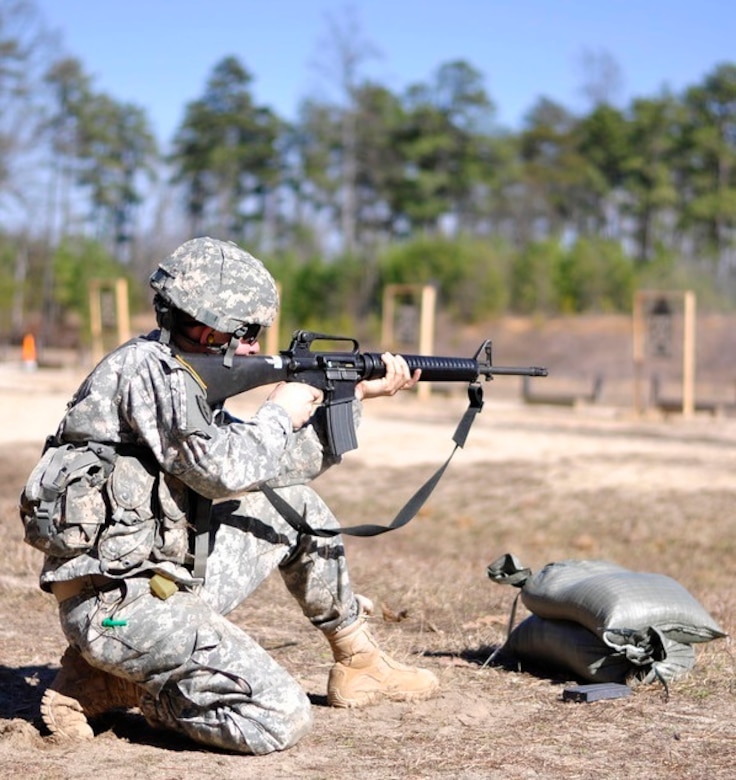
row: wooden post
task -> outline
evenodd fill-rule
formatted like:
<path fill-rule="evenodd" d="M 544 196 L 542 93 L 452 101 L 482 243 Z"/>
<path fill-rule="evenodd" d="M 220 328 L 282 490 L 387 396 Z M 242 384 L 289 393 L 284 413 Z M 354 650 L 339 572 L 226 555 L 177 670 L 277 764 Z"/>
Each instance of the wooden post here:
<path fill-rule="evenodd" d="M 105 331 L 102 308 L 102 295 L 106 292 L 112 292 L 114 299 L 113 311 L 108 313 L 112 315 L 115 327 L 116 347 L 130 339 L 130 321 L 127 280 L 123 277 L 112 280 L 93 279 L 89 281 L 88 290 L 92 359 L 94 364 L 98 363 L 104 356 L 106 351 L 105 338 Z"/>
<path fill-rule="evenodd" d="M 683 352 L 683 397 L 682 412 L 684 417 L 689 417 L 693 415 L 695 407 L 695 311 L 696 307 L 695 294 L 691 291 L 685 291 L 684 296 Z"/>
<path fill-rule="evenodd" d="M 128 285 L 126 278 L 118 278 L 115 282 L 116 320 L 118 343 L 122 344 L 130 339 L 130 319 L 129 308 Z"/>
<path fill-rule="evenodd" d="M 419 350 L 420 354 L 431 355 L 434 349 L 434 332 L 436 300 L 436 289 L 430 285 L 424 285 L 421 293 L 420 314 Z"/>
<path fill-rule="evenodd" d="M 424 285 L 421 292 L 420 315 L 419 353 L 423 355 L 432 355 L 434 351 L 434 334 L 436 299 L 436 288 L 431 285 Z M 420 382 L 417 386 L 417 392 L 419 400 L 428 400 L 431 394 L 431 382 Z"/>

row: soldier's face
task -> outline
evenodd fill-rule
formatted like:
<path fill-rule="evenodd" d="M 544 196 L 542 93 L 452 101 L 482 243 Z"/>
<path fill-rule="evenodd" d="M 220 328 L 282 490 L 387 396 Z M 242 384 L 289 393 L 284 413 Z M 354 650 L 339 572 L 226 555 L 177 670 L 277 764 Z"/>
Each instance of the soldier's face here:
<path fill-rule="evenodd" d="M 258 341 L 252 341 L 241 340 L 236 350 L 235 355 L 252 355 L 256 354 L 260 352 L 260 345 Z"/>
<path fill-rule="evenodd" d="M 182 327 L 184 334 L 189 341 L 200 345 L 203 352 L 214 348 L 226 346 L 230 340 L 230 335 L 222 332 L 216 331 L 210 327 L 200 324 L 193 324 Z M 244 339 L 240 341 L 235 353 L 237 355 L 253 355 L 260 353 L 260 346 L 257 340 L 252 341 Z"/>

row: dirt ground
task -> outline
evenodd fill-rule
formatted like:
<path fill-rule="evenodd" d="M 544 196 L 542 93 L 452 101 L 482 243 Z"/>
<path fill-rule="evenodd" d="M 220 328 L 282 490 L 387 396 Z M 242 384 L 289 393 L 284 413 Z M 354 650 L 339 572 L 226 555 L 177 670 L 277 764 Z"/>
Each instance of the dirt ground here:
<path fill-rule="evenodd" d="M 304 620 L 276 577 L 231 615 L 297 677 L 314 702 L 315 729 L 293 750 L 256 758 L 203 750 L 186 740 L 149 729 L 137 711 L 107 715 L 97 722 L 95 740 L 77 745 L 48 735 L 39 719 L 39 699 L 54 675 L 64 644 L 52 598 L 36 588 L 41 555 L 23 543 L 16 507 L 18 492 L 38 454 L 44 436 L 54 428 L 81 374 L 77 367 L 24 371 L 10 361 L 0 364 L 0 521 L 5 542 L 0 587 L 0 768 L 4 777 L 47 778 L 306 778 L 520 778 L 731 778 L 736 764 L 736 681 L 731 638 L 698 645 L 694 670 L 665 689 L 659 683 L 637 687 L 628 698 L 584 704 L 562 702 L 561 692 L 569 680 L 488 665 L 489 656 L 504 640 L 515 590 L 493 584 L 486 576 L 487 564 L 509 551 L 535 571 L 548 562 L 574 558 L 612 560 L 631 569 L 669 574 L 686 587 L 731 636 L 736 629 L 736 418 L 729 414 L 682 416 L 634 415 L 625 388 L 610 388 L 596 404 L 524 404 L 516 378 L 499 379 L 486 386 L 486 405 L 429 502 L 409 527 L 374 539 L 346 539 L 354 586 L 380 605 L 371 627 L 383 646 L 398 659 L 431 667 L 442 680 L 438 697 L 411 705 L 389 703 L 353 712 L 326 707 L 325 690 L 330 659 L 325 642 Z M 365 521 L 385 523 L 452 450 L 451 437 L 466 405 L 463 393 L 434 392 L 427 401 L 408 394 L 367 403 L 359 448 L 315 485 L 346 526 Z M 519 344 L 526 340 L 526 363 L 555 366 L 559 332 L 549 341 L 520 332 Z M 617 341 L 594 353 L 603 367 L 627 349 Z M 587 374 L 561 370 L 571 388 L 585 385 Z M 256 397 L 232 403 L 233 412 L 247 414 L 260 400 Z"/>

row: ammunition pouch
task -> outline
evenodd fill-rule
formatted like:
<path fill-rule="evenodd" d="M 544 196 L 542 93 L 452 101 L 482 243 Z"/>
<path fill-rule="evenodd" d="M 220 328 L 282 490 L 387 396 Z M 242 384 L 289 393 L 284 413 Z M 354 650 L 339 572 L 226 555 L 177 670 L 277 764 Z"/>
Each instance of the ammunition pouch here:
<path fill-rule="evenodd" d="M 29 477 L 20 497 L 20 515 L 23 522 L 26 542 L 48 555 L 63 558 L 72 558 L 93 548 L 107 516 L 107 510 L 103 490 L 114 464 L 116 452 L 110 447 L 93 443 L 84 445 L 47 443 L 45 451 Z"/>

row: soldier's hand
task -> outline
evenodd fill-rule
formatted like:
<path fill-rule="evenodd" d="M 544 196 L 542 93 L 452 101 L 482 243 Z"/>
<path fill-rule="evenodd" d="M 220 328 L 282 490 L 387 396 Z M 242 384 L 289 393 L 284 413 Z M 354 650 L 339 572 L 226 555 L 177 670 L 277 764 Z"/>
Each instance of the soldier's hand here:
<path fill-rule="evenodd" d="M 298 430 L 310 419 L 323 400 L 323 395 L 322 391 L 310 385 L 299 382 L 283 382 L 278 384 L 268 396 L 268 400 L 278 404 L 286 410 L 291 420 L 293 429 Z"/>
<path fill-rule="evenodd" d="M 381 356 L 386 369 L 386 375 L 381 378 L 361 381 L 357 384 L 355 392 L 358 399 L 366 399 L 384 396 L 393 396 L 400 390 L 407 390 L 413 388 L 420 379 L 421 370 L 417 369 L 412 375 L 405 359 L 401 356 L 386 352 Z"/>

